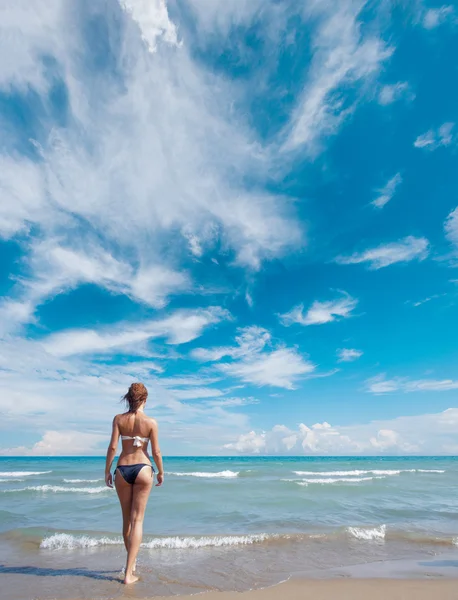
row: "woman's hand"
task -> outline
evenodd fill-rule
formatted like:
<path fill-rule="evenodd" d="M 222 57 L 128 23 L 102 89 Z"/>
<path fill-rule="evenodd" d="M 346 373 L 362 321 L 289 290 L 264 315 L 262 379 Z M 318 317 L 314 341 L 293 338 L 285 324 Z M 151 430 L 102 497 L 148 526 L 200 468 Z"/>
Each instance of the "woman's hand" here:
<path fill-rule="evenodd" d="M 110 488 L 113 488 L 113 478 L 111 472 L 109 472 L 105 474 L 105 481 L 106 485 Z"/>
<path fill-rule="evenodd" d="M 156 486 L 161 486 L 163 482 L 164 478 L 164 473 L 162 473 L 158 472 L 157 477 L 157 482 Z"/>

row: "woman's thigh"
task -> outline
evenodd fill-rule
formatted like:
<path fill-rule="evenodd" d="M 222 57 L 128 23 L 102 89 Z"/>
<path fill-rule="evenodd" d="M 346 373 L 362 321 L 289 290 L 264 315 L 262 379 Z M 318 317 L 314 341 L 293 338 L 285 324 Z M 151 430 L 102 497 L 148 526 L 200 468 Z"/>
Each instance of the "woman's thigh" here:
<path fill-rule="evenodd" d="M 133 519 L 143 519 L 146 507 L 153 482 L 153 473 L 151 467 L 147 465 L 140 471 L 133 486 L 133 490 L 131 514 Z"/>
<path fill-rule="evenodd" d="M 133 493 L 133 486 L 127 483 L 119 472 L 116 472 L 115 477 L 115 486 L 121 506 L 124 520 L 128 520 L 130 517 L 132 505 Z"/>

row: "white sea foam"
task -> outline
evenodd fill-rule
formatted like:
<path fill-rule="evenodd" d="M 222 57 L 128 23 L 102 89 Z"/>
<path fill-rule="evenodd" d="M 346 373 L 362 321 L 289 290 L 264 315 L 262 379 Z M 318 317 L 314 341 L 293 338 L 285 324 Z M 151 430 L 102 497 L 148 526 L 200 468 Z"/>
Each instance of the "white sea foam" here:
<path fill-rule="evenodd" d="M 75 536 L 70 534 L 60 533 L 43 539 L 40 545 L 40 548 L 45 549 L 57 550 L 64 549 L 71 549 L 88 548 L 109 545 L 116 545 L 123 544 L 123 540 L 120 538 L 114 538 L 116 539 L 106 537 L 98 538 L 93 538 L 86 535 L 80 536 Z"/>
<path fill-rule="evenodd" d="M 417 469 L 418 472 L 427 473 L 445 473 L 445 470 L 431 469 Z"/>
<path fill-rule="evenodd" d="M 237 545 L 249 545 L 261 542 L 273 537 L 266 534 L 254 534 L 252 535 L 243 535 L 237 536 L 233 535 L 223 536 L 184 537 L 176 537 L 158 538 L 144 543 L 142 546 L 152 549 L 166 548 L 173 549 L 191 549 L 209 547 L 236 546 Z"/>
<path fill-rule="evenodd" d="M 346 532 L 351 536 L 357 539 L 362 540 L 370 541 L 371 540 L 384 540 L 386 533 L 386 525 L 382 525 L 374 528 L 356 527 L 347 527 Z"/>
<path fill-rule="evenodd" d="M 24 488 L 20 488 L 5 490 L 1 490 L 2 493 L 13 492 L 36 491 L 41 492 L 66 493 L 83 493 L 94 494 L 101 493 L 110 489 L 106 486 L 94 487 L 68 487 L 52 485 L 41 485 L 39 486 L 29 486 Z"/>
<path fill-rule="evenodd" d="M 429 473 L 444 473 L 444 470 L 414 469 L 387 470 L 377 469 L 373 469 L 371 470 L 355 470 L 333 471 L 293 471 L 296 475 L 305 476 L 303 475 L 326 476 L 357 476 L 373 474 L 374 475 L 382 475 L 391 476 L 398 475 L 402 473 L 412 473 L 416 472 Z"/>
<path fill-rule="evenodd" d="M 242 545 L 249 545 L 262 542 L 270 538 L 275 538 L 275 535 L 261 534 L 255 534 L 251 535 L 241 535 L 189 537 L 168 537 L 158 538 L 142 543 L 142 547 L 150 549 L 194 549 L 208 547 L 218 547 Z M 123 544 L 123 540 L 119 538 L 102 537 L 98 538 L 82 535 L 78 536 L 64 533 L 59 533 L 43 539 L 40 545 L 41 549 L 57 550 L 66 549 L 78 549 L 91 548 L 99 546 L 114 545 L 119 545 Z"/>
<path fill-rule="evenodd" d="M 52 471 L 36 472 L 14 471 L 7 471 L 3 472 L 0 472 L 0 477 L 21 477 L 46 474 L 53 472 Z"/>
<path fill-rule="evenodd" d="M 180 476 L 198 477 L 203 478 L 234 478 L 238 476 L 240 472 L 229 471 L 231 470 L 226 470 L 219 472 L 168 472 L 167 475 Z"/>
<path fill-rule="evenodd" d="M 0 482 L 4 482 L 11 483 L 22 482 L 26 480 L 22 479 L 6 478 L 0 478 Z"/>
<path fill-rule="evenodd" d="M 306 478 L 301 481 L 296 481 L 299 485 L 310 484 L 327 484 L 350 483 L 361 482 L 366 481 L 370 481 L 376 479 L 383 479 L 384 476 L 371 476 L 367 477 L 341 477 L 335 478 L 331 477 L 325 478 L 316 478 L 314 479 Z"/>
<path fill-rule="evenodd" d="M 66 483 L 94 483 L 99 482 L 104 480 L 102 479 L 64 479 L 62 480 Z"/>

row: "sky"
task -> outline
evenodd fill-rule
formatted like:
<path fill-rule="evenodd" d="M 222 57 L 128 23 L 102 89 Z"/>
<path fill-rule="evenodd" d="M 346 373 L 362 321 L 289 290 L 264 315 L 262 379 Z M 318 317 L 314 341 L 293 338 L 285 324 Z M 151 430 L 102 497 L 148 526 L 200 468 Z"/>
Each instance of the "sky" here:
<path fill-rule="evenodd" d="M 341 455 L 458 454 L 458 176 L 458 88 L 455 56 L 458 52 L 458 8 L 430 0 L 389 1 L 339 0 L 119 0 L 115 1 L 5 0 L 0 8 L 0 455 L 97 455 L 106 452 L 113 415 L 123 410 L 120 399 L 132 381 L 143 381 L 149 390 L 146 413 L 157 418 L 164 455 Z"/>

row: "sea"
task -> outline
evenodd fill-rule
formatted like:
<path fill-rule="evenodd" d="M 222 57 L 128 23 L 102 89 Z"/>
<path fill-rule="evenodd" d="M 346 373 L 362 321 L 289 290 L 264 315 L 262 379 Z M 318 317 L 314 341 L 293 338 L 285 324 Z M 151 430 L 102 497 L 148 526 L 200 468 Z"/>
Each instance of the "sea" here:
<path fill-rule="evenodd" d="M 458 458 L 454 457 L 324 457 L 165 457 L 165 484 L 152 489 L 144 524 L 144 538 L 138 560 L 139 583 L 129 589 L 129 597 L 138 598 L 202 593 L 208 590 L 245 590 L 269 586 L 296 576 L 317 578 L 352 577 L 458 577 Z M 121 535 L 121 511 L 115 491 L 104 486 L 104 457 L 4 457 L 0 461 L 0 598 L 9 600 L 98 599 L 120 598 L 127 589 L 119 583 L 126 557 Z"/>

